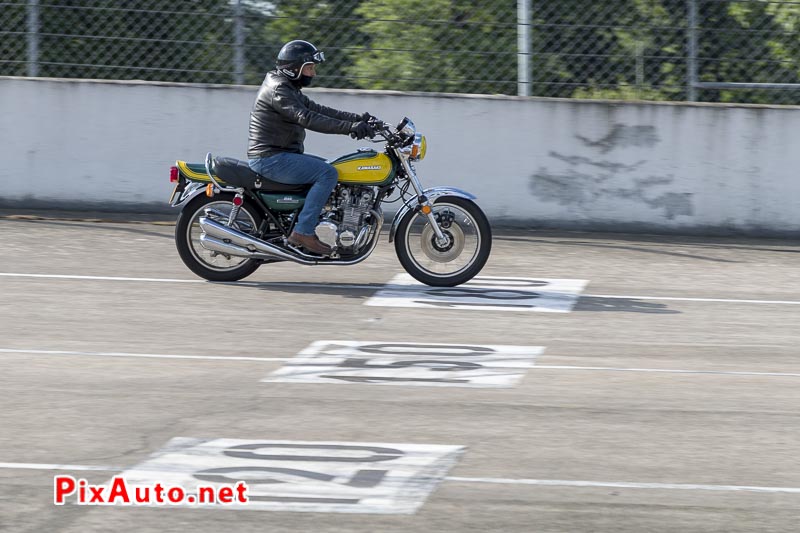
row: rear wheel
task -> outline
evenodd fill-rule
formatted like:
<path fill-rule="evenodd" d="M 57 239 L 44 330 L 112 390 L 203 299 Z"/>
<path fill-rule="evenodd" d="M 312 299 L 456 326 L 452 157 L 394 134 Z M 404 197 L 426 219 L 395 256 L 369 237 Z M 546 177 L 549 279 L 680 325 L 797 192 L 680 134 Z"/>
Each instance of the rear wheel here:
<path fill-rule="evenodd" d="M 206 216 L 220 223 L 227 224 L 233 205 L 233 194 L 219 194 L 211 198 L 204 195 L 199 195 L 188 203 L 182 210 L 176 223 L 175 240 L 178 252 L 183 262 L 192 272 L 210 281 L 237 281 L 253 273 L 259 267 L 260 261 L 207 250 L 201 245 L 200 238 L 202 230 L 199 224 L 199 218 Z M 232 227 L 247 234 L 255 234 L 261 222 L 262 218 L 259 213 L 252 205 L 245 201 L 242 205 Z"/>
<path fill-rule="evenodd" d="M 479 273 L 488 259 L 491 249 L 491 228 L 483 212 L 474 202 L 464 198 L 453 196 L 443 196 L 436 199 L 432 208 L 433 213 L 448 241 L 445 245 L 438 243 L 433 229 L 427 217 L 418 212 L 412 211 L 406 214 L 398 225 L 395 246 L 398 258 L 407 272 L 420 282 L 433 286 L 455 286 L 466 282 Z"/>

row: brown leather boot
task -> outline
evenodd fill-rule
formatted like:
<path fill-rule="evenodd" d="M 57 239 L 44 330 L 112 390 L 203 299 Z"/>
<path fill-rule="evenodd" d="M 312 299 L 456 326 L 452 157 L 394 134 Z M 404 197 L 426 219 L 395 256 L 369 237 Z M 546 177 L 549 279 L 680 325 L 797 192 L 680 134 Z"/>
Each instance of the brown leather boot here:
<path fill-rule="evenodd" d="M 320 255 L 330 255 L 333 250 L 331 247 L 320 241 L 316 235 L 304 235 L 293 231 L 288 238 L 289 243 L 296 246 L 300 246 L 313 253 Z"/>

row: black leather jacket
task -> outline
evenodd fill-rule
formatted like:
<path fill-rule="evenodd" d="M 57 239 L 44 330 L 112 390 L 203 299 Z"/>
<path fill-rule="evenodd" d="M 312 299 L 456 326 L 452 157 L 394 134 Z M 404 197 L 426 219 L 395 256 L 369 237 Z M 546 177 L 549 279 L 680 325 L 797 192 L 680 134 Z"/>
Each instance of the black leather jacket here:
<path fill-rule="evenodd" d="M 266 76 L 259 91 L 250 116 L 248 156 L 250 159 L 270 156 L 280 152 L 304 153 L 305 128 L 322 133 L 348 134 L 354 122 L 360 121 L 361 117 L 356 114 L 337 110 L 320 105 L 312 101 L 306 96 L 285 76 L 276 71 L 270 71 Z"/>

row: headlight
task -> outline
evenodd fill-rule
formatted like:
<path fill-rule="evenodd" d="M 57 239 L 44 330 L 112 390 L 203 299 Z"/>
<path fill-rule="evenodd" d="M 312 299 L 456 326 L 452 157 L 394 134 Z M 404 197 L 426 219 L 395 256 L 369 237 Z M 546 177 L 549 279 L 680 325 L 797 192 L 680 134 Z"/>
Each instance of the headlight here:
<path fill-rule="evenodd" d="M 398 133 L 402 135 L 407 138 L 411 138 L 415 135 L 416 131 L 415 125 L 411 120 L 406 117 L 405 116 L 399 125 L 398 125 L 397 129 Z"/>
<path fill-rule="evenodd" d="M 410 159 L 415 161 L 424 159 L 426 152 L 427 148 L 427 144 L 425 136 L 419 133 L 415 133 L 414 140 L 411 149 Z"/>

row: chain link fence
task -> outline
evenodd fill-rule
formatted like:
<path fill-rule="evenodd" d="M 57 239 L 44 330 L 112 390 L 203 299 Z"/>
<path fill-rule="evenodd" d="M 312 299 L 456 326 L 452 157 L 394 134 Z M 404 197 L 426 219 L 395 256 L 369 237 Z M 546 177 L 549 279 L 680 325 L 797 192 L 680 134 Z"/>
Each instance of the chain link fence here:
<path fill-rule="evenodd" d="M 309 40 L 325 51 L 328 60 L 319 70 L 315 86 L 329 87 L 585 98 L 713 101 L 800 104 L 800 1 L 724 0 L 131 0 L 0 0 L 0 75 L 109 79 L 132 79 L 225 84 L 259 84 L 284 41 L 299 38 Z"/>

